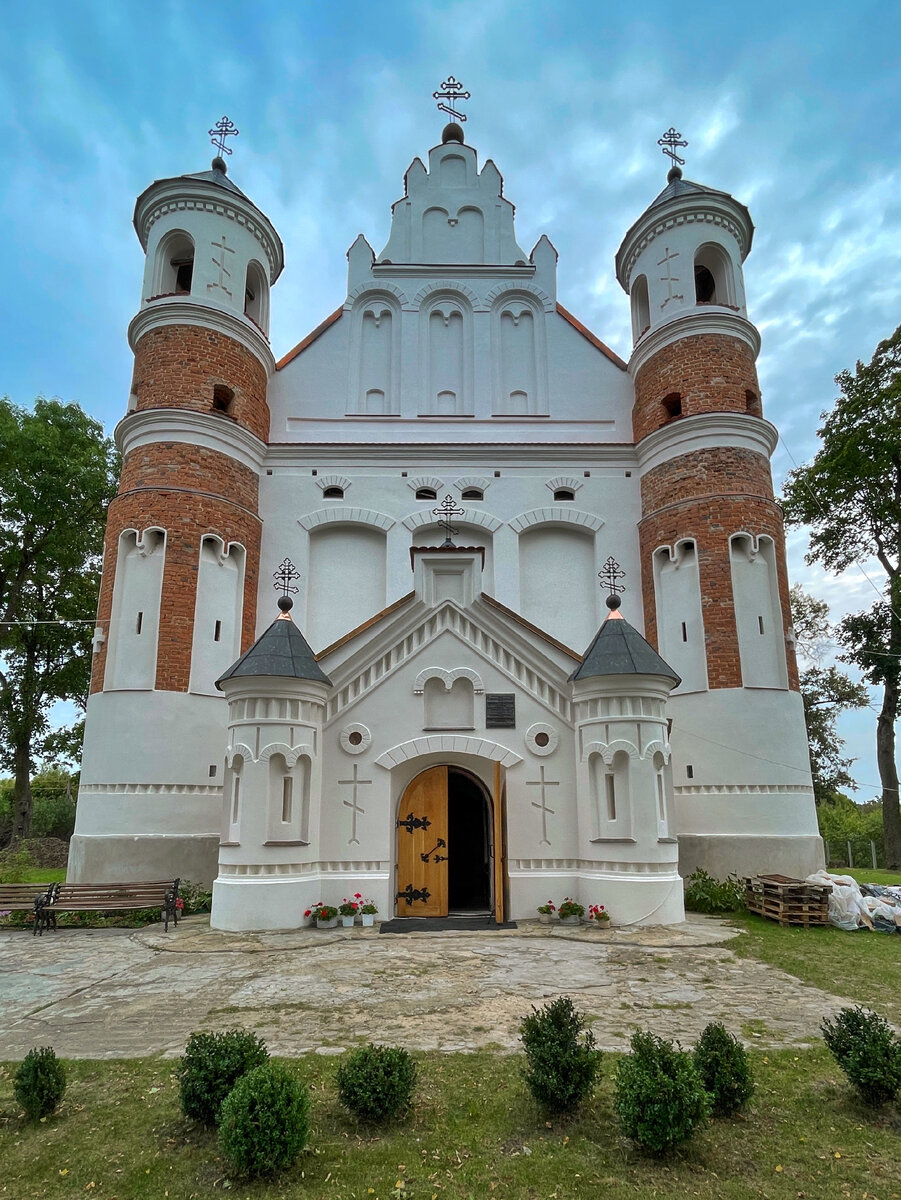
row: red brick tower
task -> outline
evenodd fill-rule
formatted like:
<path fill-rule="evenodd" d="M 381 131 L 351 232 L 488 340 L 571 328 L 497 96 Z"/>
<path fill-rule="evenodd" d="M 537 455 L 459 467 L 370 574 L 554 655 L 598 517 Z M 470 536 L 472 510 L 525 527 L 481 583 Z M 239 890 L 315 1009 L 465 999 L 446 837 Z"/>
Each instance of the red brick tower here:
<path fill-rule="evenodd" d="M 215 158 L 210 171 L 155 182 L 138 198 L 133 222 L 147 258 L 141 305 L 128 330 L 136 361 L 127 414 L 115 432 L 124 458 L 119 493 L 110 508 L 76 828 L 69 860 L 69 879 L 212 877 L 216 869 L 226 714 L 214 681 L 254 639 L 261 530 L 258 503 L 259 474 L 269 434 L 267 382 L 275 367 L 267 336 L 270 287 L 283 269 L 283 247 L 271 223 L 227 177 L 224 160 Z"/>
<path fill-rule="evenodd" d="M 769 461 L 778 433 L 763 417 L 755 365 L 761 339 L 746 314 L 742 269 L 754 231 L 748 210 L 728 194 L 690 182 L 674 166 L 666 187 L 628 232 L 616 257 L 617 276 L 632 302 L 634 348 L 629 367 L 635 386 L 633 425 L 641 476 L 640 550 L 647 637 L 684 680 L 671 697 L 673 762 L 682 873 L 701 865 L 720 876 L 730 870 L 779 870 L 804 874 L 822 864 L 793 644 L 781 513 L 774 499 Z"/>

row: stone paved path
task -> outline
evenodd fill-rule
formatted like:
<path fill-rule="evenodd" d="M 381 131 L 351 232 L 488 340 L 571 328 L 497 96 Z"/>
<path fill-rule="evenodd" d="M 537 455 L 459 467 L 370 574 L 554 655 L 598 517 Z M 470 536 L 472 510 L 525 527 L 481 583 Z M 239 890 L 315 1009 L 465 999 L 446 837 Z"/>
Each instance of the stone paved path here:
<path fill-rule="evenodd" d="M 258 1030 L 276 1054 L 331 1053 L 368 1039 L 422 1049 L 518 1048 L 517 1026 L 529 1007 L 564 993 L 589 1014 L 601 1048 L 624 1049 L 635 1028 L 646 1028 L 689 1043 L 710 1019 L 719 1019 L 748 1043 L 760 1046 L 806 1045 L 817 1035 L 820 1020 L 843 1001 L 763 964 L 736 957 L 727 946 L 736 933 L 712 918 L 696 918 L 677 928 L 610 932 L 552 930 L 529 922 L 512 932 L 379 935 L 377 930 L 298 931 L 290 934 L 234 935 L 210 931 L 207 917 L 184 920 L 177 931 L 61 930 L 38 939 L 22 931 L 0 932 L 0 1044 L 5 1058 L 20 1059 L 34 1045 L 52 1044 L 62 1056 L 92 1058 L 181 1053 L 190 1031 L 241 1024 Z"/>

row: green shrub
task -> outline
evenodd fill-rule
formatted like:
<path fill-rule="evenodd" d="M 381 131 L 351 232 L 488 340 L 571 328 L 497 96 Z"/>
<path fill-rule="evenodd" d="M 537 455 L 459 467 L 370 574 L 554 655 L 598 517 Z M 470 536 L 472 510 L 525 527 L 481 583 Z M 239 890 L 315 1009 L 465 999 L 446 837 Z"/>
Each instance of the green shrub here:
<path fill-rule="evenodd" d="M 179 896 L 185 903 L 181 914 L 185 916 L 197 913 L 206 913 L 211 911 L 212 891 L 203 885 L 181 880 L 179 887 Z"/>
<path fill-rule="evenodd" d="M 222 1104 L 219 1135 L 220 1147 L 236 1173 L 248 1177 L 271 1175 L 291 1165 L 308 1141 L 310 1098 L 307 1086 L 278 1064 L 266 1063 L 241 1076 Z"/>
<path fill-rule="evenodd" d="M 560 997 L 525 1017 L 520 1027 L 520 1036 L 524 1046 L 527 1062 L 523 1077 L 534 1099 L 550 1113 L 573 1111 L 590 1093 L 600 1069 L 601 1052 L 595 1049 L 594 1035 L 586 1027 L 586 1016 L 576 1010 L 570 997 Z"/>
<path fill-rule="evenodd" d="M 237 1028 L 218 1033 L 202 1031 L 190 1034 L 179 1071 L 181 1109 L 187 1117 L 209 1125 L 218 1124 L 222 1103 L 240 1077 L 268 1061 L 268 1051 L 263 1041 L 255 1033 Z"/>
<path fill-rule="evenodd" d="M 14 1080 L 14 1095 L 30 1119 L 38 1120 L 51 1114 L 60 1104 L 66 1089 L 66 1075 L 64 1066 L 50 1046 L 31 1049 L 16 1072 Z"/>
<path fill-rule="evenodd" d="M 733 873 L 724 880 L 717 880 L 701 867 L 685 879 L 685 908 L 690 911 L 712 914 L 740 911 L 745 908 L 745 886 Z"/>
<path fill-rule="evenodd" d="M 27 876 L 34 868 L 34 864 L 27 849 L 9 849 L 0 856 L 0 883 L 7 884 L 27 883 Z"/>
<path fill-rule="evenodd" d="M 843 1072 L 865 1103 L 876 1106 L 891 1101 L 901 1090 L 901 1040 L 893 1032 L 886 1020 L 877 1014 L 857 1006 L 841 1009 L 833 1021 L 825 1017 L 821 1026 L 825 1043 Z"/>
<path fill-rule="evenodd" d="M 730 1034 L 720 1022 L 710 1022 L 703 1031 L 693 1054 L 694 1064 L 703 1085 L 711 1100 L 711 1108 L 714 1115 L 725 1116 L 739 1108 L 749 1100 L 754 1090 L 753 1078 L 746 1051 L 737 1038 Z"/>
<path fill-rule="evenodd" d="M 337 1074 L 338 1097 L 346 1107 L 363 1120 L 382 1121 L 396 1118 L 409 1108 L 417 1077 L 417 1066 L 405 1049 L 371 1044 L 351 1052 L 340 1065 Z"/>
<path fill-rule="evenodd" d="M 710 1101 L 690 1055 L 668 1041 L 646 1032 L 636 1032 L 631 1039 L 632 1053 L 620 1060 L 615 1077 L 615 1111 L 627 1136 L 652 1154 L 661 1155 L 690 1136 L 709 1114 Z"/>

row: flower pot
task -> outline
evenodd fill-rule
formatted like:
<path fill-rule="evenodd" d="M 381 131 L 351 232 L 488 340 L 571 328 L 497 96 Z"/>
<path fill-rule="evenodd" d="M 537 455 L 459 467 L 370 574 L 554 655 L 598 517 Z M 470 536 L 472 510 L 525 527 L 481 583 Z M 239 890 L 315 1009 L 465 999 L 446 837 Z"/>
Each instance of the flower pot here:
<path fill-rule="evenodd" d="M 375 914 L 361 914 L 361 919 L 363 927 L 373 927 L 375 919 Z"/>
<path fill-rule="evenodd" d="M 338 918 L 336 917 L 329 919 L 317 919 L 316 924 L 317 928 L 324 929 L 331 929 L 337 927 Z"/>
<path fill-rule="evenodd" d="M 562 925 L 577 926 L 581 924 L 581 917 L 577 915 L 572 915 L 559 918 Z"/>
<path fill-rule="evenodd" d="M 539 922 L 543 924 L 550 924 L 556 921 L 557 919 L 556 915 L 552 913 L 539 913 Z"/>
<path fill-rule="evenodd" d="M 355 923 L 355 915 L 345 916 L 342 915 L 340 919 L 343 927 L 346 928 L 352 928 Z"/>
<path fill-rule="evenodd" d="M 602 932 L 609 932 L 611 925 L 610 920 L 604 921 L 593 921 L 589 924 L 597 931 Z"/>

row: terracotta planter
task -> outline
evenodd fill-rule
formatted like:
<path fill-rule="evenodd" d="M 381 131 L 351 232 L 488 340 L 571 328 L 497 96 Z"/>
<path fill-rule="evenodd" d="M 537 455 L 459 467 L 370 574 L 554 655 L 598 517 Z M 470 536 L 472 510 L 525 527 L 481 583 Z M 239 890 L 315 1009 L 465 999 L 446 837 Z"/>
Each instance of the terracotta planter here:
<path fill-rule="evenodd" d="M 361 919 L 363 927 L 372 927 L 374 924 L 376 914 L 361 914 Z"/>

